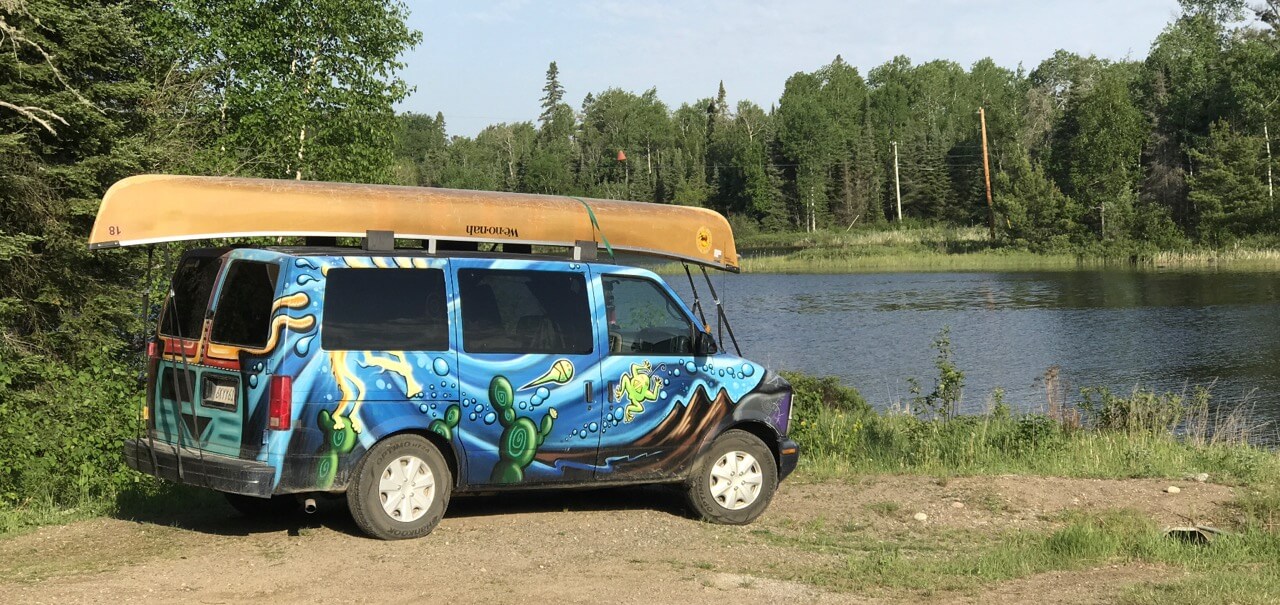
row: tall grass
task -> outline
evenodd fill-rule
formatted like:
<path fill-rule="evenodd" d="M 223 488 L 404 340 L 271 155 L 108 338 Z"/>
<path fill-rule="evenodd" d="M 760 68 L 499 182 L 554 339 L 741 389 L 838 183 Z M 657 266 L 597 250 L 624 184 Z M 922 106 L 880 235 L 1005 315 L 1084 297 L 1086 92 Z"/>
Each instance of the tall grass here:
<path fill-rule="evenodd" d="M 1207 394 L 1188 397 L 1139 391 L 1125 398 L 1102 391 L 1072 413 L 1014 415 L 1003 405 L 986 414 L 949 417 L 874 411 L 857 392 L 833 382 L 789 373 L 796 391 L 794 437 L 805 448 L 801 463 L 809 476 L 819 479 L 838 479 L 873 473 L 902 473 L 943 475 L 1026 474 L 1090 478 L 1179 477 L 1208 472 L 1217 481 L 1257 484 L 1280 480 L 1280 456 L 1247 443 L 1248 431 L 1214 431 L 1206 423 L 1203 430 L 1187 431 L 1188 419 L 1204 418 L 1208 408 Z"/>

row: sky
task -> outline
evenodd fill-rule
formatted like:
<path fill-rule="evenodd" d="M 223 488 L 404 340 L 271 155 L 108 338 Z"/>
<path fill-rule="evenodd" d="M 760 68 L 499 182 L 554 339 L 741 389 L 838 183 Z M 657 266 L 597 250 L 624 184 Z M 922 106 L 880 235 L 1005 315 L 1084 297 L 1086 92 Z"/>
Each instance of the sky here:
<path fill-rule="evenodd" d="M 406 0 L 411 10 L 409 25 L 423 33 L 423 43 L 406 55 L 402 77 L 416 89 L 398 109 L 426 113 L 443 112 L 450 135 L 473 136 L 489 123 L 537 120 L 548 63 L 556 60 L 567 103 L 577 109 L 586 94 L 616 87 L 638 93 L 653 87 L 671 108 L 715 94 L 722 79 L 731 103 L 745 98 L 767 108 L 776 102 L 789 75 L 820 68 L 839 54 L 863 74 L 895 56 L 904 54 L 917 63 L 946 58 L 967 67 L 988 55 L 1003 67 L 1032 69 L 1058 49 L 1113 59 L 1144 59 L 1155 37 L 1178 14 L 1177 0 L 797 0 L 770 2 L 759 0 L 539 0 L 454 1 Z"/>

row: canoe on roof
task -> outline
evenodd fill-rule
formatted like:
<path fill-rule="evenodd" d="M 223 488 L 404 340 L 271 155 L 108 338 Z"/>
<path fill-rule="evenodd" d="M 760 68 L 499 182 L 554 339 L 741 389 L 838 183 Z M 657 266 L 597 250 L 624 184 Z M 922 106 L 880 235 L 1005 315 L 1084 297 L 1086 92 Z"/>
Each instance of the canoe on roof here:
<path fill-rule="evenodd" d="M 389 231 L 401 239 L 507 242 L 559 246 L 595 241 L 602 247 L 606 241 L 617 250 L 687 261 L 737 272 L 738 258 L 731 228 L 723 216 L 711 210 L 693 207 L 572 197 L 414 187 L 285 180 L 164 175 L 141 175 L 120 180 L 105 193 L 88 243 L 91 249 L 199 239 L 270 236 L 363 237 L 370 231 Z"/>

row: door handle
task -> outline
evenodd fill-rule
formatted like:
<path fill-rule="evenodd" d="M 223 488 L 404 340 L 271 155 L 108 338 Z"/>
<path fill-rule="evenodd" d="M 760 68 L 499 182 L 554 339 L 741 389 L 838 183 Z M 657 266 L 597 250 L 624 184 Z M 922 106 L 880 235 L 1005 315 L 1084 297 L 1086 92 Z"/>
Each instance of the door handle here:
<path fill-rule="evenodd" d="M 584 394 L 585 402 L 589 404 L 593 404 L 593 390 L 592 385 L 594 384 L 590 381 L 585 381 L 584 390 Z"/>
<path fill-rule="evenodd" d="M 606 392 L 607 399 L 609 403 L 616 403 L 614 391 L 614 384 L 611 382 L 606 382 Z"/>

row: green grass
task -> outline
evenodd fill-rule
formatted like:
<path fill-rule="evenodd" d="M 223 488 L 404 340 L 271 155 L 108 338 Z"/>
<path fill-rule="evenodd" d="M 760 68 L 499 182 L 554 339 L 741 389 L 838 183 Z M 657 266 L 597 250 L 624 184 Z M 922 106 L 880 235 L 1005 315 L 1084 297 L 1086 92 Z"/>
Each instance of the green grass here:
<path fill-rule="evenodd" d="M 740 235 L 737 242 L 743 272 L 764 273 L 835 273 L 897 271 L 1014 271 L 1096 269 L 1102 268 L 1252 270 L 1268 271 L 1280 269 L 1280 250 L 1269 242 L 1251 242 L 1219 250 L 1201 247 L 1137 253 L 1128 250 L 1075 252 L 1037 252 L 990 241 L 986 229 L 910 225 L 902 226 L 864 227 L 848 231 L 821 231 L 813 233 L 777 233 Z"/>
<path fill-rule="evenodd" d="M 1074 513 L 1065 515 L 1056 528 L 1045 531 L 914 530 L 887 537 L 860 531 L 840 531 L 825 527 L 770 527 L 753 530 L 752 538 L 778 547 L 820 555 L 817 559 L 797 557 L 802 563 L 743 570 L 835 590 L 898 597 L 939 593 L 974 593 L 1004 581 L 1051 571 L 1067 571 L 1138 563 L 1181 570 L 1191 574 L 1190 578 L 1136 587 L 1123 597 L 1130 602 L 1219 602 L 1274 603 L 1280 595 L 1280 535 L 1254 529 L 1220 537 L 1208 545 L 1196 545 L 1168 538 L 1160 527 L 1138 513 L 1121 509 L 1090 514 Z"/>

